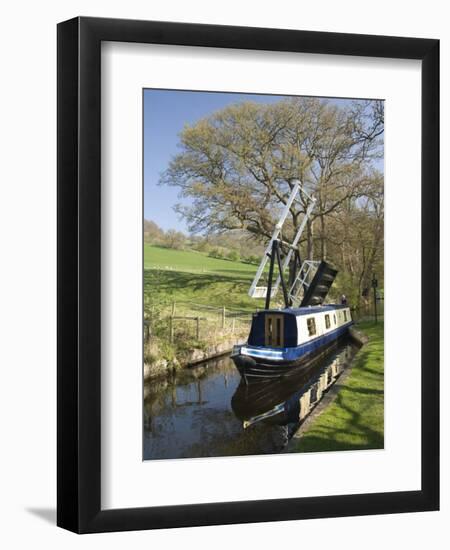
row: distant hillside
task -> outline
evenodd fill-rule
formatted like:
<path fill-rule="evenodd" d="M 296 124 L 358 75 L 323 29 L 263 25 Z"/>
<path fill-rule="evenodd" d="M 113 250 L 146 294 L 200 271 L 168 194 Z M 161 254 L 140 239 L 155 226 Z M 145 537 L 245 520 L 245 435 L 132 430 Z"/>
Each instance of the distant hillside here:
<path fill-rule="evenodd" d="M 154 245 L 144 244 L 144 269 L 152 269 L 177 271 L 217 273 L 227 273 L 228 276 L 235 274 L 240 277 L 248 277 L 250 281 L 255 271 L 255 266 L 247 263 L 211 257 L 204 253 L 194 250 L 176 250 Z"/>
<path fill-rule="evenodd" d="M 223 234 L 193 235 L 187 235 L 180 231 L 173 229 L 169 229 L 165 231 L 152 220 L 144 220 L 144 242 L 149 244 L 176 250 L 193 250 L 204 253 L 213 258 L 224 258 L 235 261 L 242 259 L 250 263 L 258 263 L 263 253 L 263 246 L 259 244 L 249 240 L 249 236 L 243 231 L 230 231 Z"/>

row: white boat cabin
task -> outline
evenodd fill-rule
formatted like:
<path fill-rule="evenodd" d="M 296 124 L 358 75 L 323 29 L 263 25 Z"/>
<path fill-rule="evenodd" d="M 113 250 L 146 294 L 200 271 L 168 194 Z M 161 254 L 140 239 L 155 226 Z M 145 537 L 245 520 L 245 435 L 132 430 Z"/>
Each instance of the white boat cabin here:
<path fill-rule="evenodd" d="M 352 322 L 351 314 L 349 306 L 333 305 L 311 307 L 291 308 L 276 310 L 265 310 L 254 314 L 248 342 L 249 346 L 279 348 L 295 347 L 333 332 L 339 333 Z"/>

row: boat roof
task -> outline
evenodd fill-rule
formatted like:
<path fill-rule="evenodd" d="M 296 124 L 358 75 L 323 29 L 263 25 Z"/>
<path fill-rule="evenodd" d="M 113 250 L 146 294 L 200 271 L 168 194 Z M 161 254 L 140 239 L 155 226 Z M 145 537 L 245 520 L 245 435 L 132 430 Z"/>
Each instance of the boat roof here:
<path fill-rule="evenodd" d="M 320 313 L 342 309 L 348 308 L 348 305 L 334 304 L 329 304 L 325 305 L 315 306 L 310 306 L 294 308 L 286 308 L 274 309 L 262 310 L 258 313 L 282 313 L 291 314 L 296 316 L 309 315 L 316 313 Z"/>

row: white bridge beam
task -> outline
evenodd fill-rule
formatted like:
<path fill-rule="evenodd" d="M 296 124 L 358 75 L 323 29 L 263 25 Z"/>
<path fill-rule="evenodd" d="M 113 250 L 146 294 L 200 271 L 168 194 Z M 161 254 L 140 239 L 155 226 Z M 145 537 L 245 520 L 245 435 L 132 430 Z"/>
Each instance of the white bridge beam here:
<path fill-rule="evenodd" d="M 275 227 L 270 240 L 265 250 L 264 255 L 259 266 L 248 293 L 251 298 L 265 298 L 267 294 L 267 286 L 257 286 L 260 281 L 267 263 L 269 261 L 272 250 L 273 241 L 278 239 L 291 207 L 300 191 L 311 201 L 307 208 L 304 216 L 295 236 L 294 240 L 290 246 L 289 251 L 282 264 L 282 269 L 283 275 L 288 267 L 293 251 L 297 247 L 307 222 L 314 208 L 316 200 L 307 193 L 303 188 L 299 180 L 295 180 L 291 193 L 284 207 L 280 217 Z M 276 282 L 273 286 L 271 292 L 271 297 L 276 295 L 280 282 L 280 275 L 278 275 Z"/>

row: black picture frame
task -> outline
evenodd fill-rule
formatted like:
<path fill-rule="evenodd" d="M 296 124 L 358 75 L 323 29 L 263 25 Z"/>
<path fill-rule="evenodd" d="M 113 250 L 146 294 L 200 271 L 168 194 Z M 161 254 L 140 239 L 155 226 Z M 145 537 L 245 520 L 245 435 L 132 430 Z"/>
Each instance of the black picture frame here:
<path fill-rule="evenodd" d="M 58 282 L 57 469 L 57 525 L 78 533 L 84 533 L 240 523 L 437 510 L 439 506 L 439 40 L 257 28 L 77 17 L 58 25 L 58 123 L 57 132 L 58 154 Z M 101 320 L 100 223 L 101 200 L 100 183 L 101 150 L 100 145 L 101 106 L 100 75 L 101 70 L 100 51 L 102 41 L 146 43 L 375 57 L 422 60 L 422 213 L 421 378 L 421 462 L 421 491 L 415 491 L 232 502 L 106 510 L 101 510 L 101 427 L 100 406 L 101 384 L 100 353 Z"/>

